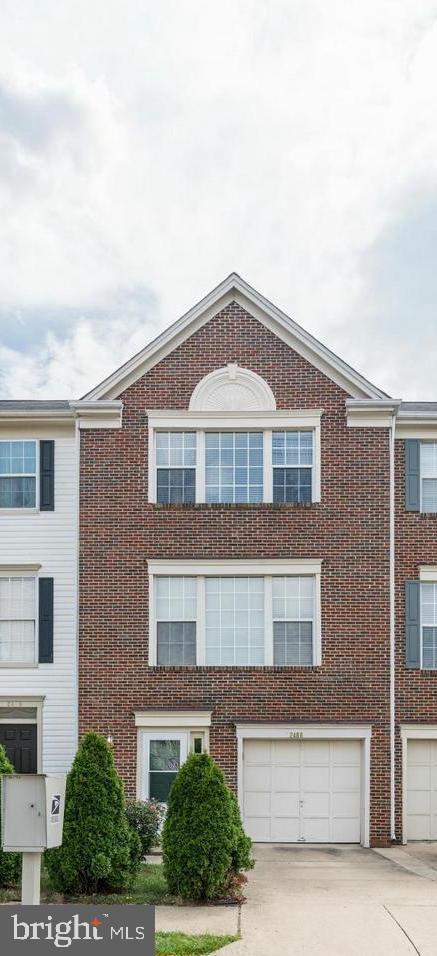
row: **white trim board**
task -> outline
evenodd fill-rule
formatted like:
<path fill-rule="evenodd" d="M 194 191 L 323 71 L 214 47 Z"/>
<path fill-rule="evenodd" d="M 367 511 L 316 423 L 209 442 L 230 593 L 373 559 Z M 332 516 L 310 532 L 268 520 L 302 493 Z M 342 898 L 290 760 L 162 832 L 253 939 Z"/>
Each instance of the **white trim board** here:
<path fill-rule="evenodd" d="M 331 739 L 356 739 L 362 741 L 361 778 L 362 791 L 361 798 L 361 844 L 368 848 L 370 841 L 370 750 L 372 731 L 371 725 L 340 724 L 311 724 L 303 723 L 297 721 L 283 724 L 273 723 L 236 723 L 238 800 L 241 812 L 243 815 L 243 782 L 244 766 L 243 761 L 244 739 L 295 739 L 298 733 L 300 739 L 326 740 Z"/>
<path fill-rule="evenodd" d="M 387 395 L 367 380 L 336 355 L 235 273 L 231 273 L 226 279 L 141 351 L 84 396 L 84 400 L 109 399 L 116 398 L 130 385 L 137 380 L 225 307 L 234 301 L 325 375 L 350 395 L 357 398 L 387 399 Z"/>
<path fill-rule="evenodd" d="M 149 711 L 135 711 L 135 726 L 142 728 L 158 728 L 179 727 L 192 729 L 199 728 L 205 729 L 211 726 L 211 711 L 157 711 L 153 712 Z"/>

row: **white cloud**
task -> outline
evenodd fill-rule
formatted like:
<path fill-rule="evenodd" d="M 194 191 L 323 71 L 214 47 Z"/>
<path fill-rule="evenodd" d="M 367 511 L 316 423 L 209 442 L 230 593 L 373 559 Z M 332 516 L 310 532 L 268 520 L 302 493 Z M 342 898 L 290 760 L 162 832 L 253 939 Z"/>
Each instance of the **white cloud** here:
<path fill-rule="evenodd" d="M 367 0 L 305 0 L 168 0 L 164 5 L 145 0 L 75 0 L 27 2 L 4 0 L 0 14 L 0 307 L 4 396 L 44 396 L 83 392 L 197 300 L 234 268 L 306 327 L 380 385 L 404 397 L 435 397 L 433 368 L 405 360 L 415 351 L 424 282 L 433 286 L 430 270 L 417 270 L 408 288 L 409 301 L 419 303 L 414 325 L 402 317 L 399 337 L 400 294 L 391 295 L 393 282 L 402 287 L 406 258 L 423 254 L 408 242 L 411 203 L 418 191 L 434 210 L 436 190 L 437 0 Z M 381 269 L 389 237 L 403 232 L 388 273 Z M 130 288 L 146 289 L 142 307 L 125 309 Z M 10 316 L 19 316 L 21 325 L 11 328 Z M 128 335 L 119 334 L 127 321 Z"/>

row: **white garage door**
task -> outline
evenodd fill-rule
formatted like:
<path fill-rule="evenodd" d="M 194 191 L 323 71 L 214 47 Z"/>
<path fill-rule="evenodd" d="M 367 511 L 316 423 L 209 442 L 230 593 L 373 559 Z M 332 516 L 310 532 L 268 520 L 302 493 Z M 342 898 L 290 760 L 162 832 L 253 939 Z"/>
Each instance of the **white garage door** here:
<path fill-rule="evenodd" d="M 437 840 L 437 740 L 415 740 L 408 740 L 407 763 L 407 840 Z"/>
<path fill-rule="evenodd" d="M 340 842 L 360 843 L 361 791 L 361 749 L 359 740 L 246 740 L 244 744 L 244 814 L 246 831 L 257 842 L 304 842 L 313 843 Z"/>

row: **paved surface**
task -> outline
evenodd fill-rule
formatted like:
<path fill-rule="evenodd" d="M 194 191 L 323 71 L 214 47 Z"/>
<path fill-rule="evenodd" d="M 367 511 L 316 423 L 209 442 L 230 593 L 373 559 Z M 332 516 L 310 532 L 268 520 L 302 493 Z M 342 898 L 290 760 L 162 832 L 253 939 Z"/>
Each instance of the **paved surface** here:
<path fill-rule="evenodd" d="M 410 845 L 404 855 L 402 864 L 371 850 L 348 846 L 311 847 L 259 845 L 254 848 L 258 864 L 248 879 L 247 902 L 242 908 L 241 926 L 242 940 L 219 951 L 224 956 L 319 956 L 405 956 L 416 953 L 422 956 L 437 956 L 437 881 L 432 877 L 420 875 L 405 867 L 422 863 L 437 877 L 437 846 Z"/>

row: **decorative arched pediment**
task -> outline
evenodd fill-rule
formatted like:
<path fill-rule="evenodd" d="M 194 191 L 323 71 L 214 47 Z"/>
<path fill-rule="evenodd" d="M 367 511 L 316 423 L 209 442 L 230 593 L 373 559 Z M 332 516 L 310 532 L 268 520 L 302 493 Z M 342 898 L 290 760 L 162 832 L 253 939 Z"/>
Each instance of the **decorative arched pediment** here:
<path fill-rule="evenodd" d="M 236 364 L 229 364 L 224 367 L 216 370 L 205 376 L 197 385 L 192 394 L 189 406 L 190 410 L 205 411 L 259 411 L 276 410 L 276 402 L 272 391 L 267 383 L 257 374 Z"/>

